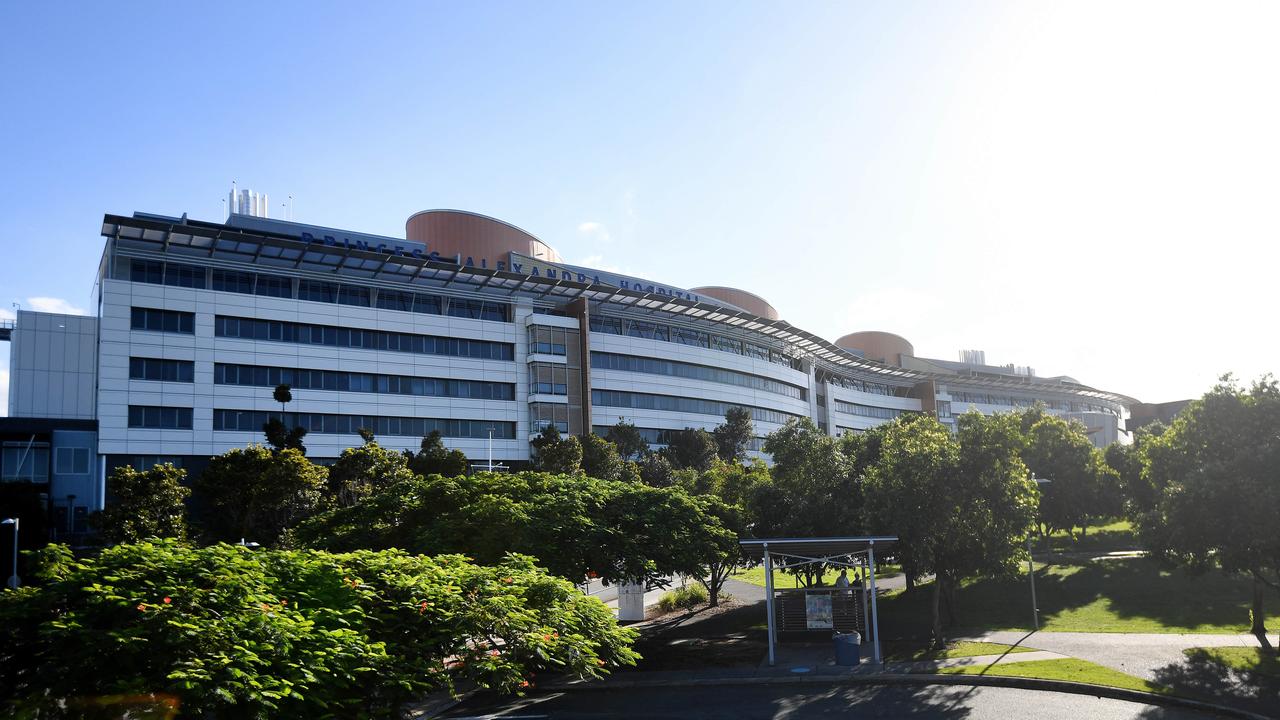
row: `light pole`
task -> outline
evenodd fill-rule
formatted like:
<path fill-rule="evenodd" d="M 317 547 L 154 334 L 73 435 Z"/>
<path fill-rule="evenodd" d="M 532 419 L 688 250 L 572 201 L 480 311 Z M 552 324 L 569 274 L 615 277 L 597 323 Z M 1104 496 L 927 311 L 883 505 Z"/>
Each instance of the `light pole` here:
<path fill-rule="evenodd" d="M 1026 543 L 1028 555 L 1028 564 L 1032 606 L 1033 614 L 1033 627 L 1035 631 L 1039 631 L 1039 625 L 1038 614 L 1039 612 L 1035 586 L 1034 563 L 1032 555 L 1031 532 L 1029 531 L 1026 539 Z M 1050 483 L 1052 480 L 1037 478 L 1033 476 L 1032 479 L 1039 487 Z"/>
<path fill-rule="evenodd" d="M 13 547 L 12 574 L 8 580 L 8 587 L 11 589 L 17 589 L 20 581 L 18 575 L 18 550 L 19 528 L 19 518 L 7 518 L 0 522 L 0 525 L 13 525 Z"/>

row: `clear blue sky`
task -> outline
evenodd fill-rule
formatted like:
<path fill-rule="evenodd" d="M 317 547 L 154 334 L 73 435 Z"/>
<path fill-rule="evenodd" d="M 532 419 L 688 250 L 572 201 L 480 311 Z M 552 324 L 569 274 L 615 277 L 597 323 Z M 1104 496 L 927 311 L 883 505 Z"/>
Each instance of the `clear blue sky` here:
<path fill-rule="evenodd" d="M 90 309 L 102 213 L 159 212 L 220 221 L 230 181 L 271 194 L 274 210 L 292 193 L 298 221 L 400 236 L 408 214 L 435 206 L 469 209 L 509 220 L 550 242 L 570 261 L 614 268 L 678 286 L 730 284 L 765 296 L 793 323 L 831 339 L 860 328 L 896 331 L 912 340 L 919 355 L 952 358 L 960 348 L 986 349 L 989 362 L 1022 364 L 1155 402 L 1198 395 L 1226 370 L 1251 378 L 1276 367 L 1280 337 L 1269 328 L 1280 233 L 1280 102 L 1274 88 L 1280 53 L 1276 4 L 1069 3 L 753 3 L 735 2 L 654 3 L 208 3 L 8 3 L 0 21 L 0 243 L 0 306 Z"/>

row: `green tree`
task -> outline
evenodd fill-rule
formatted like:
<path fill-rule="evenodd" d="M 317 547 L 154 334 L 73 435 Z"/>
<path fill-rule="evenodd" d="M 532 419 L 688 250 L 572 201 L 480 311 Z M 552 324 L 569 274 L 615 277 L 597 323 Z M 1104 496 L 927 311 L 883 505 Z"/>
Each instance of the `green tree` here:
<path fill-rule="evenodd" d="M 287 449 L 274 452 L 256 444 L 243 449 L 234 449 L 213 458 L 194 483 L 195 496 L 204 510 L 201 524 L 208 539 L 236 542 L 242 539 L 266 545 L 274 545 L 285 530 L 320 508 L 326 483 L 326 468 L 311 463 L 299 450 Z"/>
<path fill-rule="evenodd" d="M 1153 509 L 1138 516 L 1139 537 L 1152 552 L 1170 563 L 1201 570 L 1217 565 L 1226 572 L 1250 576 L 1254 582 L 1251 631 L 1266 643 L 1264 588 L 1280 588 L 1280 536 L 1275 527 L 1280 511 L 1280 485 L 1276 468 L 1280 466 L 1280 389 L 1274 379 L 1266 375 L 1245 391 L 1228 374 L 1213 389 L 1182 412 L 1164 434 L 1151 438 L 1145 449 L 1145 474 L 1156 497 Z"/>
<path fill-rule="evenodd" d="M 1127 516 L 1135 518 L 1154 510 L 1158 497 L 1155 487 L 1151 484 L 1150 479 L 1144 472 L 1144 460 L 1146 447 L 1152 439 L 1161 436 L 1168 427 L 1158 421 L 1142 428 L 1134 433 L 1134 442 L 1130 444 L 1113 443 L 1107 447 L 1104 456 L 1106 464 L 1117 474 Z"/>
<path fill-rule="evenodd" d="M 772 483 L 755 485 L 749 504 L 756 537 L 818 537 L 862 534 L 860 479 L 836 440 L 821 430 L 808 418 L 790 420 L 766 438 L 763 449 L 773 458 Z M 821 578 L 825 568 L 814 562 L 791 570 L 808 586 Z"/>
<path fill-rule="evenodd" d="M 580 583 L 590 572 L 610 582 L 641 581 L 657 587 L 674 574 L 695 575 L 730 533 L 701 501 L 678 488 L 652 488 L 642 484 L 600 480 L 582 474 L 511 473 L 481 473 L 453 478 L 434 476 L 412 478 L 373 495 L 356 506 L 331 510 L 301 524 L 294 537 L 306 546 L 332 550 L 401 548 L 408 551 L 462 553 L 483 563 L 495 562 L 510 551 L 536 555 L 543 566 L 558 575 Z"/>
<path fill-rule="evenodd" d="M 608 430 L 605 438 L 616 446 L 618 452 L 624 460 L 635 460 L 649 449 L 648 443 L 644 439 L 635 425 L 624 418 Z"/>
<path fill-rule="evenodd" d="M 371 438 L 364 445 L 344 450 L 336 461 L 329 469 L 327 477 L 328 497 L 332 503 L 343 507 L 353 505 L 372 494 L 383 490 L 414 475 L 403 454 L 385 449 Z"/>
<path fill-rule="evenodd" d="M 539 435 L 529 442 L 534 451 L 534 465 L 536 469 L 551 473 L 573 473 L 579 471 L 583 458 L 583 447 L 575 436 L 562 437 L 554 425 L 549 424 L 544 427 Z"/>
<path fill-rule="evenodd" d="M 931 603 L 933 642 L 939 648 L 944 642 L 941 602 L 946 597 L 950 614 L 955 612 L 955 589 L 963 578 L 978 574 L 1011 572 L 1022 555 L 1021 542 L 1034 517 L 1037 491 L 1020 457 L 1023 441 L 1018 418 L 1010 413 L 987 417 L 971 411 L 958 418 L 955 437 L 934 418 L 922 415 L 901 417 L 886 426 L 879 460 L 866 472 L 866 513 L 873 532 L 898 535 L 898 552 L 917 572 L 935 575 Z"/>
<path fill-rule="evenodd" d="M 717 452 L 720 459 L 726 462 L 734 462 L 742 460 L 746 455 L 747 448 L 755 433 L 751 412 L 748 408 L 734 406 L 725 413 L 725 422 L 717 426 L 712 432 L 717 448 Z"/>
<path fill-rule="evenodd" d="M 172 717 L 180 707 L 183 717 L 253 718 L 400 717 L 402 704 L 431 691 L 454 691 L 464 683 L 503 692 L 521 692 L 535 673 L 549 670 L 590 678 L 635 661 L 634 631 L 619 627 L 605 604 L 537 568 L 531 557 L 507 556 L 484 568 L 457 556 L 421 557 L 396 551 L 335 554 L 312 551 L 253 551 L 223 544 L 198 548 L 168 540 L 115 546 L 90 559 L 74 560 L 65 545 L 42 552 L 41 586 L 0 593 L 0 688 L 10 712 L 19 717 Z"/>
<path fill-rule="evenodd" d="M 1106 514 L 1107 504 L 1103 494 L 1103 479 L 1108 473 L 1105 463 L 1088 438 L 1083 425 L 1044 413 L 1039 407 L 1017 416 L 1025 430 L 1025 446 L 1021 456 L 1036 479 L 1043 480 L 1038 520 L 1046 532 L 1087 526 L 1091 518 Z"/>
<path fill-rule="evenodd" d="M 582 451 L 581 470 L 589 476 L 607 480 L 616 480 L 621 477 L 623 470 L 623 461 L 613 443 L 592 433 L 586 433 L 579 438 Z"/>
<path fill-rule="evenodd" d="M 293 400 L 290 386 L 286 384 L 280 384 L 273 389 L 273 399 L 282 404 L 281 418 L 269 418 L 263 426 L 263 433 L 268 444 L 277 451 L 288 449 L 295 449 L 305 455 L 307 450 L 302 442 L 308 430 L 300 426 L 288 427 L 285 421 L 287 417 L 285 410 L 286 405 Z"/>
<path fill-rule="evenodd" d="M 144 471 L 136 471 L 130 466 L 117 467 L 107 479 L 107 492 L 109 499 L 104 509 L 94 514 L 90 520 L 104 542 L 111 544 L 134 542 L 150 537 L 162 537 L 185 538 L 187 531 L 185 501 L 191 491 L 181 483 L 186 477 L 186 471 L 166 462 Z"/>
<path fill-rule="evenodd" d="M 759 459 L 749 465 L 733 462 L 717 462 L 710 470 L 701 474 L 696 484 L 697 494 L 707 499 L 706 511 L 714 515 L 723 527 L 731 531 L 733 537 L 726 537 L 712 548 L 696 580 L 707 590 L 710 606 L 717 606 L 725 581 L 746 561 L 737 540 L 750 535 L 753 518 L 748 509 L 748 502 L 757 487 L 771 484 L 768 467 Z"/>
<path fill-rule="evenodd" d="M 448 477 L 455 477 L 467 474 L 468 460 L 465 454 L 458 450 L 448 450 L 439 431 L 433 431 L 421 441 L 420 449 L 416 454 L 408 450 L 403 451 L 410 470 L 415 474 L 424 475 L 436 474 Z"/>
<path fill-rule="evenodd" d="M 663 453 L 674 468 L 678 470 L 687 468 L 702 472 L 709 470 L 717 456 L 717 446 L 714 437 L 705 430 L 687 428 L 680 430 L 667 432 L 667 440 L 668 444 Z"/>
<path fill-rule="evenodd" d="M 652 487 L 671 487 L 675 482 L 675 470 L 664 454 L 656 452 L 645 452 L 637 463 L 637 470 L 641 482 Z"/>

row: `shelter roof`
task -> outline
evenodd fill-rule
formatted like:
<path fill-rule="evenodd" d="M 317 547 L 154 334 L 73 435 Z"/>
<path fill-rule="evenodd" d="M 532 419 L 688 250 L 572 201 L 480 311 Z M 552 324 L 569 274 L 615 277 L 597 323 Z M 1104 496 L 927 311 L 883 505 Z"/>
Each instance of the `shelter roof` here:
<path fill-rule="evenodd" d="M 890 550 L 898 541 L 897 536 L 864 536 L 860 537 L 786 538 L 764 538 L 740 540 L 740 544 L 745 554 L 752 559 L 761 559 L 766 549 L 772 555 L 815 557 L 837 557 L 862 553 L 872 546 L 879 550 Z"/>

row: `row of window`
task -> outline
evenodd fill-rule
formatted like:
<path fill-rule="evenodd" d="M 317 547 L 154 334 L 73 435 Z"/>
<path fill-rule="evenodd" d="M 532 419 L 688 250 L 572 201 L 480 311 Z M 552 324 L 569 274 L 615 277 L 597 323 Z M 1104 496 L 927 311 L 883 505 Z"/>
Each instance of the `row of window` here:
<path fill-rule="evenodd" d="M 652 358 L 600 352 L 591 352 L 591 368 L 606 370 L 617 370 L 661 375 L 728 384 L 779 394 L 803 400 L 807 398 L 807 390 L 781 381 L 746 373 L 695 364 Z"/>
<path fill-rule="evenodd" d="M 323 413 L 282 413 L 271 411 L 258 411 L 223 409 L 214 409 L 213 430 L 259 432 L 271 418 L 281 419 L 288 427 L 304 427 L 309 433 L 324 434 L 354 434 L 361 429 L 371 429 L 377 436 L 423 437 L 435 431 L 448 438 L 489 438 L 491 430 L 493 439 L 514 439 L 516 423 L 509 421 L 347 415 Z"/>
<path fill-rule="evenodd" d="M 801 360 L 763 346 L 732 338 L 664 324 L 632 319 L 593 315 L 590 319 L 590 331 L 595 332 L 673 342 L 729 352 L 779 364 L 803 371 L 803 365 Z"/>
<path fill-rule="evenodd" d="M 131 281 L 264 296 L 367 307 L 504 322 L 512 322 L 512 309 L 509 303 L 454 298 L 407 291 L 376 289 L 365 286 L 300 278 L 295 289 L 293 278 L 271 274 L 219 269 L 212 269 L 208 276 L 204 267 L 179 263 L 132 259 L 129 277 Z"/>
<path fill-rule="evenodd" d="M 638 434 L 648 445 L 665 445 L 669 444 L 670 433 L 675 432 L 667 429 L 636 427 Z M 747 451 L 761 451 L 765 441 L 765 437 L 752 437 L 747 443 Z M 601 437 L 606 437 L 613 426 L 595 425 L 592 428 L 592 433 Z"/>
<path fill-rule="evenodd" d="M 1050 409 L 1073 412 L 1092 412 L 1116 414 L 1112 408 L 1102 405 L 1085 402 L 1040 398 L 1032 398 L 966 391 L 950 391 L 952 402 L 997 405 L 1016 407 L 1032 407 L 1037 404 L 1041 404 Z"/>
<path fill-rule="evenodd" d="M 894 396 L 898 394 L 893 386 L 848 377 L 820 369 L 815 373 L 818 384 L 828 383 L 840 387 L 878 395 Z"/>
<path fill-rule="evenodd" d="M 129 405 L 128 410 L 128 427 L 133 428 L 164 429 L 180 429 L 189 430 L 193 428 L 193 412 L 191 408 L 180 408 L 170 407 Z"/>
<path fill-rule="evenodd" d="M 404 352 L 408 353 L 509 361 L 514 360 L 514 347 L 511 343 L 435 336 L 376 330 L 368 330 L 282 321 L 216 316 L 215 321 L 215 336 L 292 343 Z"/>
<path fill-rule="evenodd" d="M 568 356 L 568 347 L 579 343 L 579 331 L 559 327 L 532 325 L 528 329 L 528 354 L 545 354 L 563 356 Z"/>
<path fill-rule="evenodd" d="M 837 399 L 834 403 L 834 409 L 838 412 L 852 415 L 890 420 L 910 411 L 851 403 Z"/>
<path fill-rule="evenodd" d="M 194 334 L 194 313 L 150 308 L 134 307 L 131 310 L 131 328 L 137 330 L 189 334 Z"/>
<path fill-rule="evenodd" d="M 667 411 L 723 417 L 731 407 L 744 407 L 751 411 L 753 420 L 767 423 L 782 424 L 798 415 L 769 409 L 694 398 L 605 390 L 592 390 L 592 406 L 644 409 Z"/>
<path fill-rule="evenodd" d="M 187 361 L 132 357 L 130 361 L 130 379 L 190 383 L 194 381 L 194 361 Z"/>
<path fill-rule="evenodd" d="M 421 396 L 511 401 L 515 399 L 515 387 L 512 383 L 434 378 L 341 371 L 271 367 L 219 363 L 214 366 L 214 384 L 266 387 L 288 384 L 293 389 L 359 392 Z"/>

